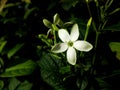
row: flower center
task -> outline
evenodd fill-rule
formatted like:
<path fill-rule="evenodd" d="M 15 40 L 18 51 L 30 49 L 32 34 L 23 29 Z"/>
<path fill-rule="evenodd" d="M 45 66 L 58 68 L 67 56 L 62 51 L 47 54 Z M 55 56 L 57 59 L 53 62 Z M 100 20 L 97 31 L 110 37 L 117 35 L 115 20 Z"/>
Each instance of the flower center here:
<path fill-rule="evenodd" d="M 73 42 L 69 41 L 68 44 L 69 47 L 72 47 L 73 46 Z"/>

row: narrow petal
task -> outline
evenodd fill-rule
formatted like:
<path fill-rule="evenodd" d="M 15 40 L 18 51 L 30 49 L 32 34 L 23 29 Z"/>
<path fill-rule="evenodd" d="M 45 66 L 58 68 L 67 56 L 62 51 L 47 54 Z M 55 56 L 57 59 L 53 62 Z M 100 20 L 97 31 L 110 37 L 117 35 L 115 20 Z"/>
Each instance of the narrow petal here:
<path fill-rule="evenodd" d="M 79 29 L 77 24 L 74 24 L 71 31 L 70 38 L 71 36 L 71 41 L 76 41 L 78 39 L 79 35 Z"/>
<path fill-rule="evenodd" d="M 64 42 L 66 42 L 70 41 L 70 36 L 68 32 L 66 32 L 68 31 L 64 29 L 60 29 L 59 31 L 58 29 L 58 34 L 60 39 Z"/>
<path fill-rule="evenodd" d="M 69 47 L 67 51 L 67 59 L 68 63 L 72 64 L 70 65 L 75 65 L 76 63 L 76 52 L 74 48 L 73 47 Z"/>
<path fill-rule="evenodd" d="M 90 44 L 90 43 L 86 41 L 82 41 L 78 40 L 79 41 L 74 42 L 74 46 L 77 50 L 82 51 L 88 52 L 89 51 L 93 48 L 92 44 Z"/>
<path fill-rule="evenodd" d="M 56 45 L 52 47 L 51 51 L 55 53 L 60 53 L 66 51 L 68 47 L 67 43 L 60 43 L 56 44 Z"/>

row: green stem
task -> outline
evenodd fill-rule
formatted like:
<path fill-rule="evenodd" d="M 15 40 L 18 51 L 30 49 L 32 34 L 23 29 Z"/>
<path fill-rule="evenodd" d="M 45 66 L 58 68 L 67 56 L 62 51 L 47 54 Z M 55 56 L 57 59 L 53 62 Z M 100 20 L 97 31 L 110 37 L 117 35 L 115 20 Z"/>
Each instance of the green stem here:
<path fill-rule="evenodd" d="M 93 19 L 92 24 L 93 28 L 95 31 L 96 35 L 95 39 L 94 50 L 98 49 L 97 48 L 98 40 L 99 36 L 100 32 L 99 34 L 97 27 L 96 29 L 96 25 Z M 93 66 L 94 66 L 96 58 L 96 52 L 93 56 L 93 58 L 91 64 Z M 92 14 L 89 6 L 89 2 L 85 2 L 87 3 L 87 7 L 90 15 L 91 18 L 92 16 Z M 91 66 L 90 74 L 93 74 L 94 72 L 94 68 L 92 67 Z M 98 8 L 98 1 L 96 0 L 95 1 L 97 5 L 96 5 Z"/>
<path fill-rule="evenodd" d="M 54 46 L 57 42 L 57 41 L 56 38 L 57 40 L 56 33 L 56 32 L 58 29 L 56 25 L 52 24 L 53 31 L 54 39 Z"/>
<path fill-rule="evenodd" d="M 97 32 L 96 31 L 96 35 L 95 42 L 94 49 L 96 52 L 98 42 L 99 34 L 101 33 Z M 94 66 L 95 64 L 96 57 L 96 53 L 94 53 L 91 65 Z M 92 67 L 90 73 L 93 74 L 94 72 L 94 67 Z"/>

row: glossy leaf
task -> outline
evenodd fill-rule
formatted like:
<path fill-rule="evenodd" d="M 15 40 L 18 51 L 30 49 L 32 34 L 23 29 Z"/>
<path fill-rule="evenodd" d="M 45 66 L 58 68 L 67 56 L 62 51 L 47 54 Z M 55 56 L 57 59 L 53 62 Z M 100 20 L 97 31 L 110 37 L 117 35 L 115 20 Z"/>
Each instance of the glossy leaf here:
<path fill-rule="evenodd" d="M 16 90 L 17 86 L 21 83 L 20 82 L 19 80 L 15 78 L 11 78 L 10 81 L 9 85 L 8 86 L 9 90 Z"/>
<path fill-rule="evenodd" d="M 11 50 L 10 49 L 7 55 L 9 59 L 10 58 L 17 52 L 17 51 L 21 49 L 21 47 L 25 44 L 19 44 L 15 45 Z"/>
<path fill-rule="evenodd" d="M 112 51 L 112 52 L 116 52 L 116 58 L 120 60 L 120 42 L 111 42 L 109 45 Z"/>
<path fill-rule="evenodd" d="M 56 90 L 64 90 L 64 88 L 62 84 L 62 78 L 60 78 L 61 76 L 60 72 L 59 74 L 59 69 L 62 64 L 60 59 L 51 55 L 52 54 L 43 53 L 41 58 L 38 62 L 39 67 L 40 65 L 41 72 L 41 76 L 45 82 L 46 82 L 50 85 Z"/>
<path fill-rule="evenodd" d="M 43 22 L 46 27 L 51 28 L 52 28 L 52 24 L 49 20 L 45 19 L 43 19 Z"/>
<path fill-rule="evenodd" d="M 20 84 L 16 90 L 31 90 L 32 86 L 33 86 L 32 83 L 29 82 L 25 80 L 25 81 Z"/>
<path fill-rule="evenodd" d="M 35 62 L 31 61 L 33 60 L 29 60 L 25 62 L 11 67 L 5 69 L 5 73 L 4 71 L 0 76 L 1 77 L 9 77 L 20 76 L 27 75 L 31 74 L 34 70 L 36 66 Z"/>
<path fill-rule="evenodd" d="M 7 43 L 6 39 L 5 41 L 3 36 L 0 40 L 0 52 L 1 54 L 3 49 Z"/>

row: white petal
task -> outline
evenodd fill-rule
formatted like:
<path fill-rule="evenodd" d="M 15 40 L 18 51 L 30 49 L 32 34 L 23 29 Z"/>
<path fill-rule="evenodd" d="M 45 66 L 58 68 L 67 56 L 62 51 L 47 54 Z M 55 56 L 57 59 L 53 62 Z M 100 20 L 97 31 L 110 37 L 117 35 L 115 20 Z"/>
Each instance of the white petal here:
<path fill-rule="evenodd" d="M 60 43 L 56 44 L 56 45 L 52 47 L 51 51 L 55 53 L 60 53 L 66 51 L 68 47 L 67 43 Z"/>
<path fill-rule="evenodd" d="M 77 40 L 79 36 L 79 32 L 78 25 L 76 24 L 74 24 L 71 31 L 70 35 L 71 39 L 71 41 L 76 41 Z"/>
<path fill-rule="evenodd" d="M 74 45 L 73 45 L 77 50 L 82 51 L 88 52 L 89 51 L 93 48 L 92 44 L 88 43 L 90 42 L 84 41 L 79 41 L 81 40 L 74 42 Z"/>
<path fill-rule="evenodd" d="M 67 59 L 68 63 L 72 64 L 70 65 L 75 65 L 76 63 L 76 52 L 74 48 L 73 47 L 69 47 L 67 51 Z"/>
<path fill-rule="evenodd" d="M 68 32 L 64 29 L 59 29 L 58 32 L 59 37 L 63 42 L 67 42 L 70 41 L 70 36 Z"/>

